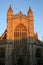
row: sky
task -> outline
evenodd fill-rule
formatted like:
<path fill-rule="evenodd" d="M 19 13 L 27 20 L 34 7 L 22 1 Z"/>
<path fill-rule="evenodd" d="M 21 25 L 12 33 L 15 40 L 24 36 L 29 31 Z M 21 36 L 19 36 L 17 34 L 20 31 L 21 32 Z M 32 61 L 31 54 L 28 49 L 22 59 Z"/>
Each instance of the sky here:
<path fill-rule="evenodd" d="M 7 12 L 11 4 L 13 11 L 13 13 L 16 14 L 18 14 L 21 10 L 23 14 L 27 15 L 27 14 L 29 7 L 30 6 L 33 12 L 34 18 L 34 32 L 36 33 L 37 31 L 38 35 L 38 39 L 42 41 L 43 39 L 43 0 L 0 0 L 0 37 L 2 35 L 7 27 L 7 22 L 6 24 L 7 20 Z"/>

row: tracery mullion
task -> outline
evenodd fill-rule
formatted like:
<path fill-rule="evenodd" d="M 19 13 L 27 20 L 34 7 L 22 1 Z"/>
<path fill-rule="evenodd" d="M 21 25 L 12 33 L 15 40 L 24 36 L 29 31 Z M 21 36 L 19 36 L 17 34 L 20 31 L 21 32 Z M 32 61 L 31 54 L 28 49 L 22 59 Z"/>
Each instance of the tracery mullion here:
<path fill-rule="evenodd" d="M 20 40 L 26 37 L 26 32 L 25 27 L 21 26 L 18 26 L 15 31 L 14 36 L 15 34 L 15 40 Z"/>

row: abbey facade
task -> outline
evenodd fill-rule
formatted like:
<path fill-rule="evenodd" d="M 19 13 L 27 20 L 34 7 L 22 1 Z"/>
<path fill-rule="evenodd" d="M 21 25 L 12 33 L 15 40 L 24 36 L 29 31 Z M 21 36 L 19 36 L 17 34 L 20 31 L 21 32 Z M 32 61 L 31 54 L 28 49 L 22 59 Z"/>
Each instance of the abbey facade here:
<path fill-rule="evenodd" d="M 33 13 L 30 7 L 29 9 L 26 17 L 26 15 L 22 15 L 24 14 L 20 11 L 21 12 L 15 15 L 13 15 L 13 11 L 11 7 L 11 5 L 9 9 L 8 8 L 7 17 L 7 29 L 6 30 L 0 38 L 0 40 L 6 39 L 7 40 L 14 40 L 12 41 L 16 40 L 20 40 L 26 38 L 34 38 L 36 41 L 38 38 L 38 34 L 36 33 L 35 35 L 34 30 L 34 20 Z"/>
<path fill-rule="evenodd" d="M 18 14 L 14 14 L 13 16 L 13 11 L 11 7 L 12 6 L 10 6 L 7 13 L 7 21 L 6 19 L 7 23 L 7 28 L 0 38 L 0 65 L 43 65 L 43 46 L 42 42 L 38 40 L 38 34 L 36 33 L 35 35 L 34 30 L 34 18 L 33 13 L 30 7 L 27 14 L 27 16 L 22 13 L 21 10 Z"/>

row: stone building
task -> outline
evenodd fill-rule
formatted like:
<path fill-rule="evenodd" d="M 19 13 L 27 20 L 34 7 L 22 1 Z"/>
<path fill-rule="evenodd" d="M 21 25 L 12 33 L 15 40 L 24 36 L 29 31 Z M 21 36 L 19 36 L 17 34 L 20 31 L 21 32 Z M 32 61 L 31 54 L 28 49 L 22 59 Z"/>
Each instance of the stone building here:
<path fill-rule="evenodd" d="M 36 33 L 35 35 L 34 30 L 34 18 L 33 13 L 30 7 L 29 8 L 27 15 L 28 16 L 24 15 L 23 14 L 21 11 L 17 14 L 14 15 L 13 12 L 12 8 L 10 7 L 12 6 L 10 6 L 7 13 L 7 28 L 0 38 L 1 41 L 3 39 L 15 41 L 14 40 L 16 41 L 19 40 L 26 38 L 32 38 L 30 39 L 34 38 L 36 41 L 38 38 L 38 34 Z"/>
<path fill-rule="evenodd" d="M 1 54 L 3 54 L 4 53 L 4 56 L 5 57 L 1 58 L 1 55 L 0 56 L 0 59 L 3 59 L 4 59 L 4 62 L 3 61 L 3 60 L 2 60 L 3 64 L 0 64 L 1 65 L 43 65 L 43 43 L 42 45 L 41 41 L 38 40 L 38 34 L 36 33 L 35 35 L 34 30 L 34 18 L 33 13 L 30 7 L 29 8 L 27 15 L 28 16 L 24 15 L 20 10 L 20 13 L 16 14 L 13 15 L 13 11 L 11 7 L 12 6 L 10 6 L 7 13 L 7 28 L 3 34 L 0 38 L 0 47 L 4 49 L 2 51 L 4 51 L 3 53 L 0 52 L 0 54 Z M 1 51 L 1 48 L 0 50 Z"/>

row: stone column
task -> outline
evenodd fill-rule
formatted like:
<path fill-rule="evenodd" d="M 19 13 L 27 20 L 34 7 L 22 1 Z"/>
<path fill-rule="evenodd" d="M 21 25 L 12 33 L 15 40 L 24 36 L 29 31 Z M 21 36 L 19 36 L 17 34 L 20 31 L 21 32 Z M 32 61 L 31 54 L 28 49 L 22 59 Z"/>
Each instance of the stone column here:
<path fill-rule="evenodd" d="M 30 65 L 33 65 L 32 53 L 32 44 L 29 44 L 29 47 L 30 57 L 29 61 L 30 59 Z"/>
<path fill-rule="evenodd" d="M 32 53 L 33 52 L 32 56 L 33 58 L 32 57 L 33 61 L 33 65 L 34 65 L 38 64 L 36 62 L 36 46 L 37 45 L 33 44 L 33 48 L 32 51 L 33 49 Z"/>
<path fill-rule="evenodd" d="M 8 43 L 10 42 L 6 43 L 5 55 L 5 65 L 12 65 L 12 43 Z"/>

